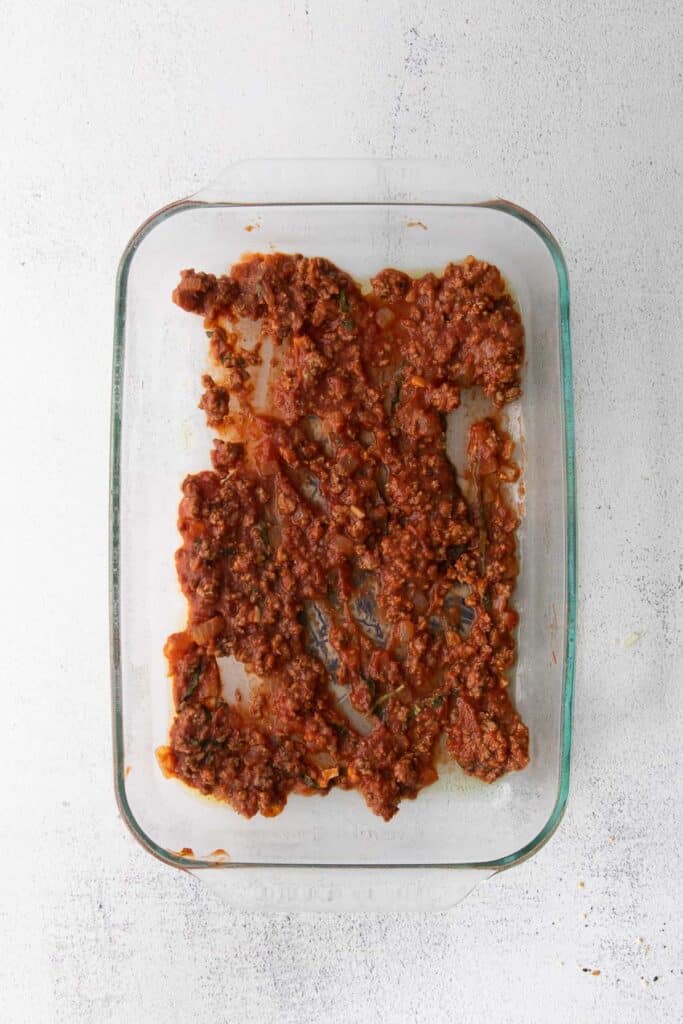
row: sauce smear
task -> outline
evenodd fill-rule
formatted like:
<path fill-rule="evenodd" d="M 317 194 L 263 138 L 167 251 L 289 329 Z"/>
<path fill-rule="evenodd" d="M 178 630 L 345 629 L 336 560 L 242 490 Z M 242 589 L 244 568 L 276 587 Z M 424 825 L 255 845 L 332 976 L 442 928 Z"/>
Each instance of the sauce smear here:
<path fill-rule="evenodd" d="M 166 773 L 250 816 L 279 814 L 291 792 L 325 795 L 334 787 L 357 788 L 372 811 L 386 820 L 437 778 L 436 751 L 442 736 L 449 755 L 468 773 L 488 783 L 528 763 L 528 732 L 509 698 L 506 672 L 514 662 L 517 615 L 510 603 L 518 570 L 515 533 L 519 521 L 505 488 L 518 477 L 511 440 L 496 422 L 496 411 L 519 396 L 525 332 L 518 312 L 497 268 L 471 258 L 415 280 L 397 269 L 382 270 L 364 295 L 354 279 L 325 259 L 278 253 L 246 257 L 222 278 L 186 269 L 172 297 L 181 308 L 203 316 L 214 370 L 203 378 L 202 408 L 215 437 L 211 469 L 185 478 L 177 523 L 183 542 L 176 556 L 178 578 L 188 604 L 188 626 L 165 644 L 176 706 L 168 744 L 157 753 Z M 491 415 L 470 425 L 466 456 L 469 502 L 446 452 L 446 416 L 459 408 L 461 391 L 478 387 L 491 402 Z M 217 658 L 234 656 L 259 683 L 247 700 L 228 702 L 223 696 Z M 264 344 L 271 346 L 266 403 L 255 404 L 255 384 Z M 258 338 L 246 344 L 243 322 L 258 323 Z"/>

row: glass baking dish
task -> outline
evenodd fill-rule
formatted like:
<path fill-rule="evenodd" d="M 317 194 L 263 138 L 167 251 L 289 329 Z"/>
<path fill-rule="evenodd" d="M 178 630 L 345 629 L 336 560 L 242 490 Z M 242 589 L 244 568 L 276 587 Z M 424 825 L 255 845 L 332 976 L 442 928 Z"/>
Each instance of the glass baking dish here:
<path fill-rule="evenodd" d="M 133 835 L 153 854 L 170 865 L 197 872 L 235 906 L 258 909 L 444 909 L 462 897 L 480 879 L 529 857 L 551 836 L 562 816 L 568 795 L 576 601 L 574 465 L 568 282 L 564 258 L 554 238 L 535 217 L 514 204 L 462 189 L 452 167 L 420 161 L 248 161 L 231 166 L 215 185 L 157 212 L 138 229 L 123 254 L 118 273 L 115 318 L 111 455 L 111 639 L 115 785 L 120 812 Z M 154 750 L 165 742 L 171 717 L 171 692 L 162 647 L 168 634 L 185 626 L 185 604 L 175 579 L 176 519 L 180 482 L 187 473 L 209 467 L 210 435 L 198 406 L 200 375 L 207 369 L 207 346 L 200 325 L 172 304 L 170 296 L 182 267 L 222 273 L 246 251 L 276 250 L 328 257 L 361 281 L 387 265 L 421 273 L 472 254 L 499 266 L 519 302 L 527 333 L 522 399 L 507 411 L 507 425 L 517 440 L 525 487 L 524 514 L 519 536 L 521 569 L 515 600 L 520 615 L 518 659 L 512 682 L 517 705 L 531 732 L 531 764 L 489 786 L 468 777 L 455 765 L 441 766 L 440 779 L 386 823 L 372 816 L 357 792 L 334 791 L 324 799 L 293 795 L 280 817 L 245 820 L 228 808 L 163 777 Z"/>

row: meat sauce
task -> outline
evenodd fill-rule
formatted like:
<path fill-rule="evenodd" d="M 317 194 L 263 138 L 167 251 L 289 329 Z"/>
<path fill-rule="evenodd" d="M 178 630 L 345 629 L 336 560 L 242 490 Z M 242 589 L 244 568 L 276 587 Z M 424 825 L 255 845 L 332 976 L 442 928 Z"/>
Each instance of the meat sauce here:
<path fill-rule="evenodd" d="M 157 753 L 165 773 L 229 804 L 244 816 L 279 814 L 291 792 L 325 795 L 334 787 L 359 790 L 372 812 L 389 821 L 401 803 L 435 781 L 443 750 L 468 773 L 488 783 L 528 763 L 528 733 L 510 698 L 506 673 L 514 661 L 517 615 L 510 602 L 518 570 L 515 533 L 519 519 L 505 491 L 518 476 L 511 440 L 497 423 L 496 411 L 519 396 L 525 332 L 518 312 L 497 268 L 472 258 L 416 279 L 393 268 L 376 274 L 367 293 L 347 274 L 325 259 L 276 253 L 245 257 L 225 277 L 185 270 L 172 297 L 179 306 L 204 318 L 213 368 L 204 378 L 200 406 L 214 431 L 212 470 L 189 475 L 183 482 L 178 524 L 183 543 L 176 554 L 177 574 L 188 605 L 188 626 L 166 643 L 175 708 L 168 744 Z M 464 487 L 446 452 L 446 420 L 467 388 L 479 388 L 491 401 L 491 415 L 469 427 Z M 225 700 L 217 659 L 232 656 L 260 683 L 241 699 Z M 266 406 L 257 408 L 254 389 L 265 338 L 272 345 Z M 256 321 L 260 339 L 248 346 L 241 324 Z"/>

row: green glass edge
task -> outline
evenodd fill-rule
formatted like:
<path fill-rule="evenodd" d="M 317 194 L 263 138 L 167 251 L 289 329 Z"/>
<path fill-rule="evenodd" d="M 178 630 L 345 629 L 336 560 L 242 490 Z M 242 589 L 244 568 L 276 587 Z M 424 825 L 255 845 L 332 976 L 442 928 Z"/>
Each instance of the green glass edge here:
<path fill-rule="evenodd" d="M 182 857 L 160 847 L 139 825 L 132 812 L 126 796 L 121 688 L 119 563 L 120 559 L 120 476 L 122 413 L 122 389 L 125 347 L 124 341 L 128 274 L 133 257 L 142 240 L 164 220 L 187 209 L 238 206 L 284 206 L 290 204 L 203 202 L 186 199 L 170 204 L 148 218 L 135 233 L 124 250 L 117 272 L 112 378 L 110 437 L 109 569 L 110 573 L 110 656 L 115 795 L 123 821 L 142 846 L 163 862 L 182 869 L 228 868 L 356 868 L 389 870 L 393 868 L 446 869 L 477 869 L 494 872 L 511 867 L 536 853 L 551 837 L 559 825 L 565 812 L 569 792 L 575 664 L 577 577 L 576 556 L 576 494 L 575 441 L 568 271 L 560 246 L 544 224 L 526 210 L 504 200 L 471 204 L 405 203 L 345 203 L 336 205 L 480 206 L 499 210 L 524 222 L 541 238 L 551 253 L 558 277 L 559 293 L 567 517 L 566 550 L 566 638 L 560 761 L 560 782 L 556 802 L 548 821 L 535 838 L 514 853 L 492 861 L 433 864 L 298 864 L 235 862 L 221 863 Z M 290 205 L 303 206 L 308 204 L 296 202 Z"/>

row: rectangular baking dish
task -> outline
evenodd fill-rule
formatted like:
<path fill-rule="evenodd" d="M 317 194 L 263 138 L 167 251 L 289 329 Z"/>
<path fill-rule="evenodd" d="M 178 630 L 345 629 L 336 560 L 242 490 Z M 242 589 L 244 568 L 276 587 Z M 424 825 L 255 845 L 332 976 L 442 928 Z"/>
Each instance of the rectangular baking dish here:
<path fill-rule="evenodd" d="M 561 819 L 568 795 L 576 600 L 574 466 L 568 283 L 564 258 L 555 240 L 535 217 L 511 203 L 462 190 L 452 168 L 431 162 L 373 161 L 252 161 L 233 165 L 209 189 L 158 211 L 137 230 L 122 256 L 117 282 L 112 407 L 111 470 L 111 644 L 115 785 L 120 812 L 131 831 L 149 851 L 170 865 L 198 872 L 236 906 L 267 909 L 444 909 L 482 878 L 530 856 L 548 839 Z M 520 615 L 518 659 L 513 680 L 515 700 L 531 734 L 530 766 L 489 786 L 465 776 L 455 764 L 442 767 L 440 779 L 386 823 L 374 817 L 356 792 L 333 791 L 326 799 L 292 796 L 283 814 L 273 819 L 244 820 L 229 809 L 161 776 L 154 750 L 166 741 L 172 700 L 162 648 L 168 634 L 185 626 L 185 604 L 175 579 L 176 517 L 180 483 L 187 473 L 209 467 L 210 435 L 198 406 L 200 376 L 207 366 L 207 346 L 200 325 L 172 304 L 170 296 L 182 267 L 222 273 L 246 251 L 276 250 L 328 257 L 361 281 L 387 265 L 421 273 L 472 254 L 499 266 L 519 303 L 527 332 L 522 399 L 507 411 L 508 427 L 517 440 L 525 487 L 524 514 L 519 536 L 521 571 L 515 598 Z M 457 466 L 463 449 L 452 452 Z"/>

